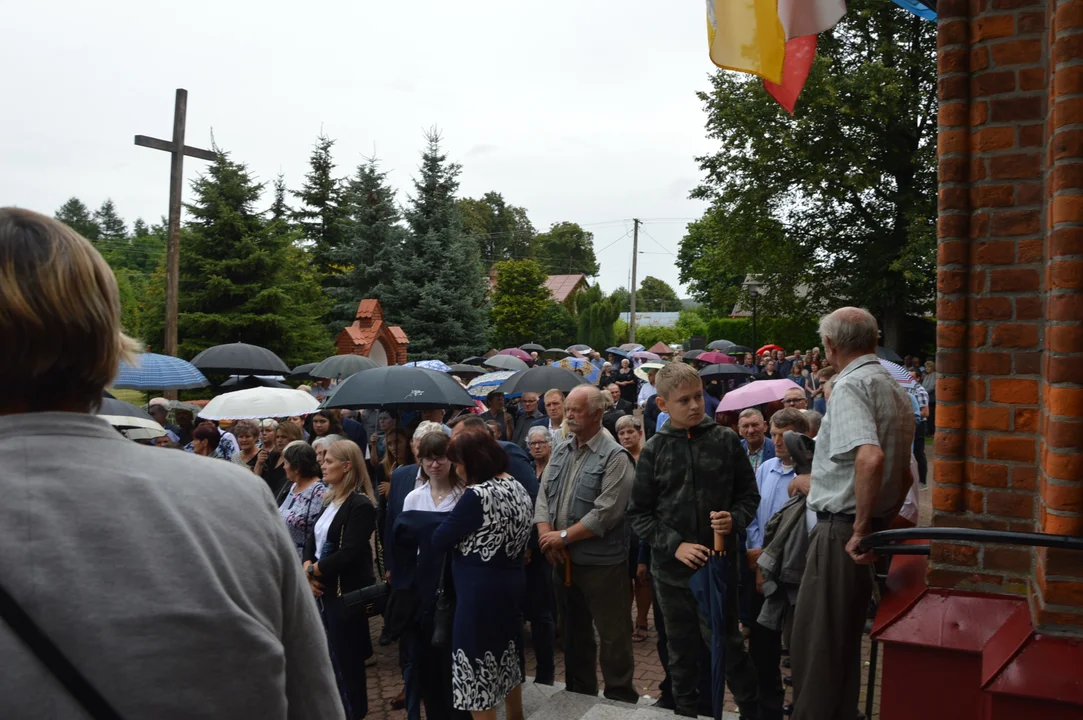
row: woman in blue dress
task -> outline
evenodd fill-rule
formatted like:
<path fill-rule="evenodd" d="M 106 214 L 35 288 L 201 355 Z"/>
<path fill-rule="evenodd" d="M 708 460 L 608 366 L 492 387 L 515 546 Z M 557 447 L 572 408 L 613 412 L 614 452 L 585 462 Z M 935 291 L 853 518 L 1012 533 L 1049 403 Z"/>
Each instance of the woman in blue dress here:
<path fill-rule="evenodd" d="M 504 700 L 507 720 L 523 720 L 521 685 L 523 677 L 522 607 L 525 589 L 525 567 L 523 558 L 532 526 L 533 504 L 524 486 L 506 473 L 507 455 L 489 433 L 477 428 L 465 428 L 452 439 L 446 455 L 454 463 L 457 475 L 469 485 L 454 509 L 434 533 L 432 543 L 434 551 L 453 550 L 452 569 L 456 600 L 452 637 L 452 674 L 453 704 L 456 709 L 470 711 L 476 720 L 496 719 L 496 706 Z"/>

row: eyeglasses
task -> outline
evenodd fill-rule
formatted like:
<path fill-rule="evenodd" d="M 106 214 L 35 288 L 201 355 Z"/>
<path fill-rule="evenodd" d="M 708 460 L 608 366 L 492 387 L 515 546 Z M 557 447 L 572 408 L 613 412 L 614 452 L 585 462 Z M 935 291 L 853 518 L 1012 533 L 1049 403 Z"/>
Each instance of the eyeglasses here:
<path fill-rule="evenodd" d="M 436 457 L 422 458 L 421 461 L 423 463 L 432 466 L 437 466 L 442 465 L 449 462 L 447 456 L 438 456 Z"/>
<path fill-rule="evenodd" d="M 528 447 L 542 447 L 548 445 L 549 443 L 545 441 L 533 441 L 528 443 Z"/>

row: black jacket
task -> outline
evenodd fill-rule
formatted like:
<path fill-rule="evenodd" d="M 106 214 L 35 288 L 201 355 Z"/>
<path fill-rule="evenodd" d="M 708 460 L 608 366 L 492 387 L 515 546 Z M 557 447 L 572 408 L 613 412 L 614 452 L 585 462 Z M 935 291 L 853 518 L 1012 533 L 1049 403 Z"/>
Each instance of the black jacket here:
<path fill-rule="evenodd" d="M 630 403 L 623 399 L 619 399 L 603 416 L 603 426 L 610 432 L 615 440 L 617 436 L 616 422 L 624 415 L 632 415 L 635 407 Z"/>
<path fill-rule="evenodd" d="M 345 593 L 375 584 L 371 540 L 376 524 L 376 507 L 368 497 L 356 492 L 346 497 L 331 523 L 327 536 L 327 546 L 318 563 L 320 578 L 327 592 L 337 593 L 341 580 L 341 592 Z M 316 562 L 314 527 L 307 535 L 302 560 Z"/>

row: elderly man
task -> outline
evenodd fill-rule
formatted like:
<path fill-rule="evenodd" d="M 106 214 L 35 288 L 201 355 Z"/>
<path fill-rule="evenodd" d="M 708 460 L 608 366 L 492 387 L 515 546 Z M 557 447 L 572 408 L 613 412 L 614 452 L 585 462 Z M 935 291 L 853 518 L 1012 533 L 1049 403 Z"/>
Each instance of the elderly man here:
<path fill-rule="evenodd" d="M 537 420 L 545 418 L 545 414 L 538 408 L 539 394 L 535 392 L 524 392 L 520 401 L 520 411 L 515 421 L 515 427 L 512 441 L 524 449 L 528 449 L 527 436 L 530 429 Z"/>
<path fill-rule="evenodd" d="M 908 394 L 877 360 L 878 326 L 873 316 L 865 310 L 846 306 L 822 318 L 819 328 L 829 362 L 839 370 L 818 437 L 807 503 L 817 522 L 810 535 L 807 564 L 798 597 L 791 646 L 795 720 L 853 718 L 860 690 L 861 638 L 873 585 L 873 552 L 861 553 L 858 543 L 868 534 L 886 528 L 902 506 L 911 483 L 910 452 L 915 427 Z"/>
<path fill-rule="evenodd" d="M 578 386 L 568 396 L 565 409 L 566 423 L 572 436 L 556 446 L 542 480 L 535 515 L 540 548 L 553 566 L 558 605 L 565 607 L 566 642 L 565 653 L 567 690 L 594 696 L 598 695 L 595 627 L 602 643 L 600 661 L 607 699 L 636 703 L 639 696 L 633 684 L 634 657 L 632 648 L 631 589 L 628 565 L 626 511 L 635 475 L 631 455 L 602 429 L 604 399 L 600 390 L 591 386 Z M 571 587 L 565 587 L 565 563 L 570 563 Z"/>
<path fill-rule="evenodd" d="M 148 414 L 165 429 L 169 440 L 176 443 L 180 443 L 180 428 L 168 422 L 168 412 L 169 414 L 168 400 L 161 398 L 154 398 L 148 405 Z"/>
<path fill-rule="evenodd" d="M 741 443 L 748 456 L 752 468 L 756 472 L 762 463 L 775 457 L 775 448 L 771 439 L 766 437 L 767 428 L 762 413 L 754 408 L 747 408 L 740 413 L 738 423 L 738 434 L 742 438 Z"/>
<path fill-rule="evenodd" d="M 647 372 L 648 382 L 644 384 L 640 389 L 637 400 L 637 406 L 640 408 L 645 408 L 648 399 L 657 394 L 655 385 L 658 369 L 652 369 Z"/>
<path fill-rule="evenodd" d="M 782 401 L 785 408 L 793 408 L 799 410 L 803 410 L 807 409 L 807 397 L 805 391 L 801 388 L 796 386 L 785 391 Z"/>

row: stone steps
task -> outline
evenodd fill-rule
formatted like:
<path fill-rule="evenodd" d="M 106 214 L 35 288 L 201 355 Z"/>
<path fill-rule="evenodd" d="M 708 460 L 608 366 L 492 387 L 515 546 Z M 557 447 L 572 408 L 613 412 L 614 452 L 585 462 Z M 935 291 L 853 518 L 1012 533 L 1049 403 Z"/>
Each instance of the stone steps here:
<path fill-rule="evenodd" d="M 596 697 L 566 691 L 563 682 L 550 686 L 535 684 L 531 677 L 523 684 L 524 715 L 529 720 L 672 720 L 675 716 L 672 711 L 653 708 L 654 699 L 645 697 L 636 705 L 613 701 L 600 696 Z M 725 720 L 738 720 L 738 716 L 731 713 L 724 713 Z M 498 718 L 504 720 L 504 710 L 502 706 L 497 709 Z"/>

